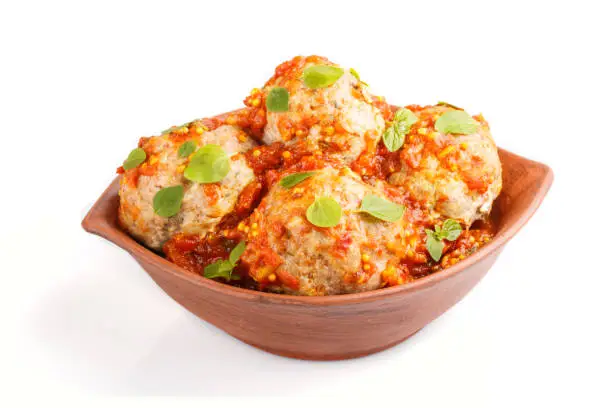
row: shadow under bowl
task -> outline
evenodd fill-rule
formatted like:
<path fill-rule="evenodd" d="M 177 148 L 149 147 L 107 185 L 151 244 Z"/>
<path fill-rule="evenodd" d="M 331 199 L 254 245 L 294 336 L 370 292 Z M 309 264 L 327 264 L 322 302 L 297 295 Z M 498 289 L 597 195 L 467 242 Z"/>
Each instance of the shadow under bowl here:
<path fill-rule="evenodd" d="M 494 204 L 498 233 L 488 244 L 464 260 L 453 266 L 408 284 L 356 294 L 315 297 L 303 297 L 259 292 L 226 285 L 186 271 L 138 243 L 119 227 L 117 220 L 118 200 L 118 177 L 107 189 L 93 206 L 82 223 L 85 230 L 109 240 L 130 253 L 160 287 L 177 302 L 197 316 L 251 345 L 275 354 L 295 358 L 315 360 L 333 360 L 353 358 L 370 354 L 389 348 L 405 340 L 453 306 L 473 288 L 491 267 L 507 242 L 524 226 L 542 202 L 553 181 L 553 173 L 548 166 L 499 149 L 503 170 L 503 190 Z"/>

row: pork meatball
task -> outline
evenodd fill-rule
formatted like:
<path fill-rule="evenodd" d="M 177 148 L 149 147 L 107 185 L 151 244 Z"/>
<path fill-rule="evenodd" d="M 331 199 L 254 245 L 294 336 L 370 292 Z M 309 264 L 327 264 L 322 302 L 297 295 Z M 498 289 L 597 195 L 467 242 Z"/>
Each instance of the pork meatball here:
<path fill-rule="evenodd" d="M 311 177 L 290 188 L 283 187 L 277 182 L 250 217 L 249 240 L 246 250 L 241 259 L 248 265 L 250 276 L 264 286 L 285 293 L 301 295 L 327 295 L 353 293 L 375 289 L 384 285 L 390 275 L 394 274 L 401 259 L 410 248 L 410 240 L 414 245 L 417 229 L 409 221 L 409 212 L 405 210 L 401 220 L 394 222 L 387 222 L 358 211 L 364 197 L 369 194 L 390 200 L 383 189 L 365 184 L 357 175 L 347 168 L 340 169 L 324 168 Z M 339 224 L 328 228 L 318 227 L 310 223 L 306 215 L 308 208 L 317 197 L 330 197 L 337 201 L 343 210 Z"/>
<path fill-rule="evenodd" d="M 423 108 L 412 106 L 407 107 L 417 115 L 419 121 L 413 125 L 400 152 L 401 170 L 390 175 L 389 182 L 406 190 L 414 199 L 422 202 L 430 209 L 445 217 L 454 218 L 469 227 L 474 221 L 484 218 L 490 213 L 494 199 L 500 194 L 502 183 L 502 174 L 501 165 L 496 146 L 492 138 L 488 124 L 481 115 L 473 117 L 476 130 L 466 134 L 437 132 L 435 126 L 436 120 L 445 113 L 454 110 L 453 106 L 441 105 Z"/>
<path fill-rule="evenodd" d="M 139 146 L 144 149 L 147 155 L 146 161 L 136 168 L 126 171 L 121 180 L 120 189 L 119 221 L 125 229 L 151 249 L 160 250 L 165 241 L 178 232 L 190 234 L 202 234 L 214 229 L 224 216 L 233 210 L 239 195 L 244 188 L 255 179 L 254 173 L 248 165 L 243 153 L 256 145 L 237 127 L 225 125 L 208 132 L 203 122 L 197 121 L 165 135 L 141 139 Z M 220 182 L 208 184 L 193 183 L 183 176 L 183 172 L 189 162 L 189 157 L 182 157 L 179 153 L 180 146 L 187 140 L 193 140 L 198 147 L 210 144 L 220 145 L 230 158 L 230 171 Z M 182 184 L 184 188 L 184 196 L 179 213 L 169 218 L 163 217 L 155 213 L 153 203 L 156 193 L 161 189 Z"/>
<path fill-rule="evenodd" d="M 291 145 L 301 141 L 309 151 L 323 150 L 337 154 L 347 164 L 352 162 L 367 148 L 374 149 L 384 130 L 384 120 L 381 113 L 372 103 L 372 97 L 363 83 L 349 69 L 340 69 L 341 75 L 332 85 L 314 89 L 309 88 L 303 79 L 304 72 L 308 67 L 320 66 L 339 67 L 326 59 L 318 56 L 301 57 L 299 56 L 278 66 L 274 76 L 266 83 L 261 100 L 265 101 L 271 90 L 277 87 L 286 88 L 289 94 L 289 110 L 285 112 L 266 111 L 266 123 L 263 136 L 263 143 L 283 142 Z"/>

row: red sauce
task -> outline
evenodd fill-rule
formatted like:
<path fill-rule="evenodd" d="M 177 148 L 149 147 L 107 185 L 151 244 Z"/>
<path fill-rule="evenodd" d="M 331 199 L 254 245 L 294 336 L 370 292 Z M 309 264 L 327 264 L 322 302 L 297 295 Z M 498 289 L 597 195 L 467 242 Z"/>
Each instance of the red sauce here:
<path fill-rule="evenodd" d="M 369 150 L 365 150 L 356 161 L 352 164 L 352 170 L 366 178 L 370 178 L 387 179 L 389 175 L 401 169 L 401 162 L 399 154 L 399 151 L 394 152 L 390 152 L 383 143 L 379 143 L 376 147 L 374 155 Z"/>
<path fill-rule="evenodd" d="M 319 151 L 312 151 L 301 138 L 316 124 L 336 135 L 346 131 L 333 118 L 302 115 L 298 121 L 289 115 L 280 115 L 277 124 L 284 140 L 296 138 L 290 146 L 279 142 L 257 146 L 244 154 L 255 175 L 255 180 L 245 187 L 238 197 L 234 211 L 223 218 L 216 232 L 201 236 L 178 233 L 165 243 L 163 250 L 169 260 L 193 273 L 201 274 L 206 266 L 219 260 L 227 259 L 232 248 L 241 241 L 249 237 L 250 253 L 256 255 L 249 262 L 249 268 L 240 262 L 235 270 L 242 278 L 229 284 L 264 290 L 281 284 L 294 290 L 299 290 L 299 280 L 282 268 L 282 258 L 268 246 L 267 234 L 279 237 L 286 233 L 285 225 L 277 223 L 268 224 L 266 234 L 262 233 L 255 237 L 248 234 L 248 228 L 258 221 L 258 212 L 254 211 L 271 186 L 287 174 L 320 169 L 329 166 L 340 168 L 345 165 L 333 157 L 333 153 L 345 147 L 331 142 Z M 390 153 L 382 141 L 375 143 L 374 138 L 365 136 L 366 148 L 350 167 L 368 183 L 388 179 L 390 175 L 405 167 L 419 171 L 425 157 L 437 156 L 442 167 L 456 172 L 459 152 L 448 148 L 450 142 L 432 138 L 437 111 L 429 106 L 409 105 L 409 109 L 419 116 L 419 120 L 406 136 L 406 146 L 416 146 Z M 484 245 L 494 234 L 493 224 L 489 222 L 477 222 L 468 231 L 463 231 L 456 241 L 446 242 L 440 262 L 434 262 L 427 253 L 425 229 L 435 228 L 426 207 L 391 185 L 386 185 L 385 191 L 392 200 L 405 205 L 413 225 L 418 242 L 411 257 L 402 259 L 394 272 L 382 276 L 386 285 L 394 285 L 417 279 L 454 264 Z M 237 125 L 257 140 L 261 140 L 266 123 L 265 95 L 262 90 L 254 89 L 244 101 L 246 107 L 225 117 L 198 120 L 185 127 L 173 128 L 164 138 L 177 144 L 196 137 L 203 129 L 212 130 L 224 124 Z M 274 75 L 266 85 L 284 86 L 290 89 L 299 83 L 303 66 L 308 63 L 329 63 L 323 57 L 297 57 L 278 66 Z M 148 138 L 140 138 L 139 145 L 147 154 L 147 160 L 143 165 L 127 171 L 120 167 L 116 172 L 124 175 L 124 182 L 136 187 L 140 175 L 154 175 L 157 165 L 155 148 Z M 481 193 L 486 192 L 493 179 L 485 177 L 474 177 L 469 170 L 459 172 L 469 189 Z M 381 98 L 374 98 L 372 104 L 380 110 L 387 125 L 392 122 L 397 108 L 388 104 Z M 332 252 L 339 257 L 346 256 L 353 238 L 347 233 L 337 239 Z M 374 272 L 372 267 L 369 272 L 362 270 L 345 277 L 349 282 L 364 283 Z M 207 197 L 213 201 L 220 199 L 216 184 L 202 186 Z M 371 243 L 371 250 L 380 250 L 381 243 Z M 476 156 L 472 163 L 474 168 L 482 166 Z M 488 127 L 483 117 L 479 116 L 474 118 Z M 254 276 L 258 283 L 249 276 Z"/>
<path fill-rule="evenodd" d="M 345 165 L 333 158 L 333 148 L 314 152 L 306 148 L 304 142 L 298 141 L 288 146 L 279 142 L 255 147 L 244 154 L 257 179 L 241 192 L 234 211 L 226 216 L 220 224 L 218 236 L 201 237 L 178 234 L 165 244 L 164 251 L 171 261 L 195 273 L 200 273 L 205 266 L 220 259 L 226 259 L 234 245 L 246 238 L 246 233 L 236 228 L 241 223 L 258 221 L 251 216 L 269 188 L 285 175 L 297 172 L 310 171 L 330 166 L 339 168 Z M 427 209 L 393 186 L 387 185 L 385 189 L 388 196 L 397 202 L 402 202 L 411 214 L 410 218 L 419 230 L 419 243 L 412 258 L 405 258 L 398 266 L 397 274 L 384 278 L 386 285 L 396 285 L 428 275 L 444 267 L 450 266 L 483 245 L 493 234 L 491 223 L 476 223 L 471 230 L 463 232 L 456 241 L 446 243 L 441 261 L 437 263 L 429 257 L 425 244 L 425 228 L 433 229 Z M 433 129 L 434 117 L 424 116 L 406 137 L 412 136 L 426 142 L 423 150 L 412 153 L 405 151 L 389 152 L 382 142 L 365 148 L 362 154 L 350 167 L 366 180 L 386 179 L 393 173 L 401 169 L 403 163 L 416 169 L 420 167 L 422 158 L 431 154 L 438 154 L 447 146 L 429 142 L 418 130 L 419 126 Z M 248 241 L 257 257 L 248 265 L 239 265 L 236 270 L 242 275 L 242 280 L 230 284 L 266 290 L 281 284 L 298 291 L 299 281 L 281 267 L 282 259 L 268 246 L 265 233 Z M 266 122 L 258 122 L 260 109 L 247 108 L 237 113 L 231 121 L 237 120 L 238 124 L 246 127 L 252 133 L 254 128 L 261 130 Z M 488 180 L 470 177 L 468 172 L 461 175 L 470 189 L 485 191 L 488 187 Z M 344 257 L 352 240 L 348 233 L 336 242 L 333 253 Z M 396 109 L 380 100 L 374 103 L 381 110 L 386 121 L 392 120 Z M 365 282 L 374 271 L 360 271 L 345 278 L 352 282 Z M 281 237 L 285 232 L 284 226 L 270 224 L 267 232 Z M 455 161 L 452 153 L 439 160 L 443 166 L 451 167 Z M 294 62 L 279 68 L 281 72 L 292 69 Z M 408 106 L 417 114 L 427 107 Z M 250 102 L 261 94 L 255 92 L 246 100 Z M 129 170 L 126 174 L 129 178 L 137 177 L 138 171 L 131 175 Z M 258 283 L 249 277 L 249 273 L 255 277 Z"/>
<path fill-rule="evenodd" d="M 256 176 L 264 175 L 266 171 L 278 168 L 283 164 L 283 160 L 282 153 L 284 149 L 282 143 L 277 142 L 270 145 L 258 146 L 246 153 L 246 158 L 250 166 L 253 170 Z"/>
<path fill-rule="evenodd" d="M 342 237 L 335 242 L 334 253 L 339 257 L 345 257 L 348 252 L 348 251 L 353 240 L 349 233 L 345 233 Z"/>
<path fill-rule="evenodd" d="M 258 178 L 245 187 L 239 195 L 234 211 L 226 215 L 219 224 L 218 230 L 225 234 L 224 236 L 231 239 L 239 240 L 244 238 L 244 234 L 236 230 L 237 225 L 248 217 L 258 205 L 265 192 L 267 190 L 262 182 Z"/>
<path fill-rule="evenodd" d="M 201 274 L 204 268 L 208 265 L 220 260 L 228 260 L 230 251 L 241 239 L 233 240 L 209 234 L 203 237 L 178 233 L 164 244 L 163 251 L 167 258 L 172 262 L 195 274 Z M 239 276 L 240 280 L 233 280 L 229 282 L 222 278 L 216 279 L 222 282 L 251 289 L 258 289 L 258 285 L 250 277 L 245 266 L 238 264 L 234 269 L 233 276 Z"/>
<path fill-rule="evenodd" d="M 190 235 L 178 233 L 165 243 L 163 250 L 169 260 L 174 263 L 194 273 L 201 273 L 204 267 L 220 259 L 227 259 L 230 251 L 237 243 L 220 237 L 209 234 L 204 237 L 197 235 Z"/>

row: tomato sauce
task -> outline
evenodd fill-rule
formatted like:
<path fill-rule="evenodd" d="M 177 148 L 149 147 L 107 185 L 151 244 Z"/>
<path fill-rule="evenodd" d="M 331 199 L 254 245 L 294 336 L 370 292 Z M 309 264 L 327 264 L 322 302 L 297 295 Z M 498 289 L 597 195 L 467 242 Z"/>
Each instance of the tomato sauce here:
<path fill-rule="evenodd" d="M 165 254 L 170 261 L 194 273 L 198 274 L 202 272 L 203 267 L 218 260 L 227 259 L 230 251 L 237 243 L 212 234 L 208 234 L 203 237 L 196 235 L 190 235 L 179 233 L 166 242 L 163 248 Z"/>
<path fill-rule="evenodd" d="M 219 226 L 217 234 L 208 234 L 204 237 L 181 234 L 176 235 L 164 245 L 163 249 L 168 259 L 194 273 L 200 274 L 205 266 L 222 259 L 227 259 L 232 248 L 239 242 L 247 238 L 245 221 L 256 222 L 257 218 L 250 218 L 269 188 L 286 174 L 315 170 L 330 166 L 341 168 L 345 165 L 333 157 L 334 150 L 314 151 L 307 149 L 305 142 L 298 141 L 288 146 L 280 142 L 257 146 L 245 153 L 248 164 L 255 174 L 256 179 L 244 188 L 239 197 L 234 211 L 224 217 Z M 471 230 L 463 231 L 456 241 L 446 243 L 440 263 L 433 262 L 427 253 L 424 229 L 433 229 L 427 208 L 393 186 L 386 184 L 385 191 L 394 201 L 403 203 L 411 214 L 410 218 L 419 232 L 419 242 L 412 257 L 403 258 L 393 273 L 382 273 L 384 285 L 393 286 L 426 276 L 443 268 L 451 266 L 468 256 L 491 239 L 494 233 L 492 222 L 476 222 Z M 239 264 L 235 270 L 242 279 L 225 283 L 261 290 L 274 290 L 275 285 L 282 284 L 297 291 L 299 283 L 295 277 L 283 270 L 281 258 L 269 248 L 264 234 L 249 240 L 258 255 L 250 270 L 244 265 Z M 366 180 L 386 179 L 393 173 L 401 169 L 403 163 L 418 169 L 423 156 L 435 151 L 437 155 L 447 146 L 426 142 L 423 150 L 411 156 L 401 155 L 400 151 L 390 152 L 382 142 L 366 148 L 350 168 Z M 231 118 L 247 129 L 263 128 L 254 109 L 244 109 Z M 470 178 L 470 174 L 462 174 L 469 188 L 479 191 L 488 188 L 487 180 Z M 344 256 L 352 240 L 349 234 L 336 241 L 335 250 L 340 257 Z M 352 282 L 365 282 L 374 271 L 360 271 L 345 278 Z M 387 121 L 392 120 L 395 110 L 383 101 L 377 103 Z M 284 225 L 269 225 L 269 233 L 284 234 Z M 125 172 L 129 180 L 137 180 L 140 170 L 135 169 Z M 433 127 L 434 117 L 426 117 L 418 126 Z M 453 155 L 449 153 L 441 162 L 443 166 L 452 166 Z M 416 125 L 406 137 L 422 137 Z M 410 105 L 411 110 L 418 112 L 424 108 Z M 253 98 L 259 94 L 254 91 Z"/>
<path fill-rule="evenodd" d="M 299 280 L 282 268 L 282 258 L 268 246 L 266 234 L 254 234 L 259 214 L 255 210 L 273 184 L 287 174 L 321 169 L 328 166 L 342 168 L 346 165 L 334 157 L 334 153 L 345 147 L 331 142 L 319 150 L 313 150 L 303 138 L 314 124 L 320 124 L 323 132 L 328 131 L 330 135 L 346 132 L 341 125 L 325 117 L 318 117 L 304 114 L 298 121 L 287 115 L 280 116 L 276 124 L 284 141 L 294 139 L 291 144 L 276 142 L 269 145 L 259 145 L 245 153 L 245 157 L 256 178 L 239 193 L 234 211 L 223 218 L 216 231 L 202 236 L 178 233 L 164 244 L 163 251 L 169 260 L 193 273 L 200 274 L 206 266 L 220 260 L 227 260 L 233 247 L 247 238 L 257 257 L 249 266 L 239 263 L 234 270 L 241 279 L 225 283 L 260 290 L 272 289 L 279 283 L 295 290 L 299 287 Z M 415 146 L 390 152 L 381 140 L 377 143 L 374 137 L 365 137 L 366 147 L 360 156 L 352 163 L 351 168 L 367 182 L 374 183 L 378 180 L 386 180 L 394 173 L 406 168 L 417 171 L 423 167 L 426 157 L 437 157 L 441 167 L 457 172 L 458 148 L 448 139 L 435 139 L 436 111 L 429 106 L 406 106 L 420 118 L 406 135 L 406 146 Z M 387 185 L 383 188 L 393 201 L 404 204 L 415 229 L 411 233 L 416 241 L 410 256 L 403 258 L 399 264 L 385 269 L 381 274 L 383 285 L 391 286 L 417 279 L 452 265 L 468 256 L 490 240 L 495 233 L 492 221 L 482 221 L 475 223 L 470 230 L 464 230 L 455 241 L 445 243 L 440 262 L 433 262 L 427 251 L 425 229 L 434 229 L 434 221 L 424 203 L 417 202 L 395 186 Z M 164 137 L 171 142 L 178 144 L 225 124 L 240 126 L 250 137 L 260 141 L 267 123 L 264 92 L 255 88 L 244 100 L 245 107 L 222 118 L 203 119 L 171 129 Z M 320 57 L 297 57 L 278 66 L 273 77 L 266 85 L 277 84 L 278 79 L 290 90 L 299 83 L 303 66 L 308 63 L 326 63 L 327 59 Z M 116 172 L 125 176 L 122 181 L 136 187 L 140 175 L 153 175 L 157 169 L 156 154 L 149 145 L 149 138 L 142 138 L 138 144 L 148 154 L 144 165 L 127 171 L 120 167 Z M 475 177 L 468 171 L 460 171 L 459 175 L 470 190 L 480 193 L 486 192 L 493 180 L 486 177 Z M 392 122 L 397 109 L 381 98 L 374 98 L 372 104 L 380 110 L 387 126 Z M 340 258 L 345 257 L 352 242 L 351 236 L 347 233 L 335 242 L 334 252 Z M 375 272 L 369 268 L 345 277 L 352 282 L 363 283 Z M 210 200 L 217 201 L 219 193 L 216 184 L 204 185 L 205 193 Z M 285 233 L 285 225 L 268 224 L 266 233 L 280 236 Z M 482 164 L 474 157 L 472 165 L 476 168 Z M 385 243 L 372 243 L 373 250 Z M 487 125 L 482 117 L 474 118 Z"/>

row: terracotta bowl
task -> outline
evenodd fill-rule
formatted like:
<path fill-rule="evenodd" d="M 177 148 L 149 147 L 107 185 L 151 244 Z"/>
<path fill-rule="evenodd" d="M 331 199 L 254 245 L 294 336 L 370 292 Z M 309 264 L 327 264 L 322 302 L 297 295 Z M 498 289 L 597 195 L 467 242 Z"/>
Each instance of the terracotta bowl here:
<path fill-rule="evenodd" d="M 446 311 L 466 295 L 488 271 L 505 245 L 527 222 L 541 203 L 553 181 L 553 175 L 550 167 L 499 149 L 503 169 L 503 190 L 496 202 L 494 210 L 499 232 L 491 242 L 471 256 L 449 268 L 408 284 L 358 294 L 315 297 L 302 297 L 264 293 L 229 286 L 188 272 L 141 245 L 119 228 L 117 221 L 118 197 L 118 178 L 113 182 L 94 205 L 82 223 L 85 230 L 103 237 L 129 252 L 161 288 L 177 302 L 196 315 L 246 343 L 275 354 L 296 358 L 316 360 L 330 360 L 354 358 L 384 350 L 405 340 Z"/>

